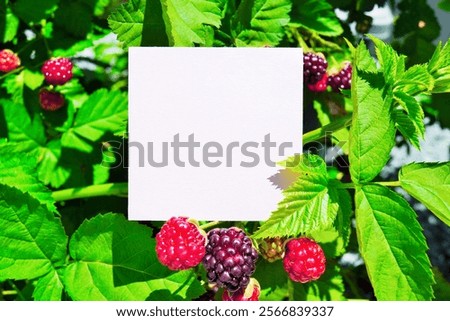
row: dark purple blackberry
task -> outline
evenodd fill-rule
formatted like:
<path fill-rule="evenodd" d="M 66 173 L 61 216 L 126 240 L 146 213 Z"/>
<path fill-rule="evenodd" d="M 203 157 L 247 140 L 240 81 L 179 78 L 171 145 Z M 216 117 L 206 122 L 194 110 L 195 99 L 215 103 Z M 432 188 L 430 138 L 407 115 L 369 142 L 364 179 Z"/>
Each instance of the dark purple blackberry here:
<path fill-rule="evenodd" d="M 337 73 L 329 76 L 328 79 L 328 84 L 332 89 L 332 90 L 336 92 L 340 92 L 341 89 L 349 89 L 351 88 L 352 68 L 351 64 L 349 63 Z"/>
<path fill-rule="evenodd" d="M 257 251 L 253 248 L 251 240 L 242 230 L 232 227 L 230 228 L 212 229 L 208 234 L 208 242 L 206 248 L 206 254 L 203 260 L 203 264 L 207 272 L 208 281 L 216 284 L 220 287 L 223 287 L 229 291 L 233 292 L 246 287 L 249 283 L 250 277 L 255 271 L 255 265 L 258 255 Z"/>
<path fill-rule="evenodd" d="M 326 72 L 327 66 L 328 68 L 328 63 L 325 58 L 314 53 L 308 52 L 303 57 L 303 67 L 304 81 L 308 86 L 308 84 L 312 85 L 316 83 L 321 80 L 323 76 Z"/>

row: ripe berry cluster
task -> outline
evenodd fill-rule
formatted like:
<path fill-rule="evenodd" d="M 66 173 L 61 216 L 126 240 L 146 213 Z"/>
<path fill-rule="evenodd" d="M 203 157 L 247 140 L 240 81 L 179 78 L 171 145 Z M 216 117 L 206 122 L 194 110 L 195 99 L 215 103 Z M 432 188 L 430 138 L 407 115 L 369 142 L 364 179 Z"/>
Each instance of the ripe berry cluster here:
<path fill-rule="evenodd" d="M 344 89 L 350 89 L 351 87 L 352 68 L 350 63 L 346 63 L 344 67 L 336 73 L 331 74 L 327 73 L 328 63 L 325 57 L 321 54 L 316 54 L 308 51 L 303 58 L 303 69 L 304 81 L 310 91 L 317 92 L 322 92 L 326 90 L 329 85 L 334 92 L 339 92 Z"/>
<path fill-rule="evenodd" d="M 239 300 L 243 301 L 254 300 L 259 296 L 259 285 L 256 280 L 252 282 L 250 277 L 255 270 L 255 266 L 258 254 L 249 237 L 241 230 L 237 228 L 217 228 L 210 231 L 207 235 L 193 222 L 184 217 L 173 217 L 164 224 L 156 236 L 156 253 L 159 260 L 162 264 L 173 270 L 182 270 L 191 268 L 202 263 L 207 272 L 207 277 L 209 282 L 224 289 L 224 300 Z"/>
<path fill-rule="evenodd" d="M 202 263 L 206 271 L 206 275 L 210 284 L 224 289 L 221 300 L 228 301 L 257 301 L 261 291 L 258 281 L 251 277 L 255 271 L 258 254 L 251 240 L 244 231 L 235 227 L 213 229 L 206 234 L 196 223 L 185 217 L 173 217 L 164 224 L 156 236 L 156 253 L 159 260 L 162 264 L 173 270 L 185 270 L 196 266 Z M 326 258 L 322 249 L 313 239 L 304 237 L 287 240 L 283 238 L 271 238 L 263 240 L 259 243 L 259 250 L 263 257 L 271 262 L 282 258 L 285 271 L 293 281 L 303 283 L 317 280 L 325 271 Z"/>
<path fill-rule="evenodd" d="M 52 58 L 46 61 L 45 61 L 41 69 L 46 82 L 51 86 L 50 89 L 44 88 L 39 91 L 39 101 L 43 110 L 50 111 L 54 111 L 59 109 L 65 105 L 65 99 L 62 94 L 54 90 L 53 86 L 63 85 L 72 79 L 72 74 L 73 64 L 68 58 Z M 0 50 L 0 72 L 8 73 L 20 67 L 21 61 L 17 54 L 8 49 Z"/>
<path fill-rule="evenodd" d="M 42 88 L 39 94 L 39 98 L 40 104 L 43 110 L 50 111 L 54 111 L 59 109 L 65 105 L 65 100 L 64 96 L 60 93 L 54 90 L 53 86 L 63 85 L 72 79 L 73 73 L 72 75 L 73 64 L 69 59 L 65 58 L 52 58 L 46 61 L 45 61 L 41 69 L 41 71 L 45 78 L 46 83 L 50 85 L 50 89 Z"/>

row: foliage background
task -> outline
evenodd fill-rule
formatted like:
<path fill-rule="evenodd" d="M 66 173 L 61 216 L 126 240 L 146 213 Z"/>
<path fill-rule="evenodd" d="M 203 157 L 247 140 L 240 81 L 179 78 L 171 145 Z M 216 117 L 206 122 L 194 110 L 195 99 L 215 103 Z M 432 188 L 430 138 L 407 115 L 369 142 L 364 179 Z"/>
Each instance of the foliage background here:
<path fill-rule="evenodd" d="M 354 45 L 364 38 L 373 52 L 374 45 L 363 35 L 371 31 L 372 20 L 368 13 L 377 5 L 390 4 L 396 16 L 392 45 L 397 53 L 379 43 L 381 53 L 392 59 L 398 54 L 406 55 L 406 68 L 428 62 L 437 48 L 436 38 L 441 34 L 448 39 L 448 30 L 442 30 L 428 1 L 347 0 L 343 1 L 281 0 L 228 1 L 222 0 L 132 0 L 128 1 L 110 0 L 42 0 L 0 0 L 0 48 L 10 48 L 19 54 L 23 65 L 15 71 L 0 76 L 0 300 L 180 300 L 207 299 L 214 295 L 205 284 L 202 267 L 180 272 L 170 271 L 158 263 L 154 250 L 154 236 L 163 222 L 129 222 L 125 219 L 127 211 L 126 189 L 127 73 L 127 47 L 135 45 L 218 46 L 274 46 L 297 47 L 324 53 L 332 70 L 355 58 L 345 39 Z M 421 221 L 428 239 L 434 271 L 427 271 L 426 245 L 420 235 L 420 226 L 414 221 L 406 221 L 404 234 L 411 238 L 409 244 L 393 243 L 397 246 L 413 249 L 404 255 L 425 270 L 399 266 L 400 275 L 413 278 L 408 285 L 398 285 L 398 292 L 388 291 L 393 279 L 370 278 L 362 261 L 355 228 L 349 226 L 353 215 L 351 196 L 333 185 L 335 181 L 348 182 L 354 175 L 344 165 L 351 153 L 349 145 L 342 144 L 343 154 L 334 163 L 327 159 L 327 152 L 335 145 L 349 140 L 349 128 L 340 126 L 331 141 L 317 135 L 305 145 L 305 150 L 314 150 L 322 157 L 314 160 L 322 164 L 307 181 L 337 201 L 330 208 L 330 216 L 342 218 L 332 228 L 314 231 L 315 238 L 321 240 L 329 258 L 326 272 L 318 282 L 302 286 L 289 281 L 280 264 L 259 261 L 255 277 L 261 281 L 263 300 L 316 300 L 371 299 L 431 299 L 433 286 L 435 299 L 449 300 L 449 229 L 427 210 L 421 210 Z M 418 67 L 410 76 L 428 84 L 416 98 L 420 105 L 409 100 L 419 114 L 405 119 L 403 131 L 386 140 L 385 150 L 396 145 L 391 162 L 395 168 L 395 151 L 411 151 L 422 144 L 421 137 L 425 130 L 422 120 L 426 115 L 428 127 L 436 125 L 444 136 L 450 125 L 448 82 L 443 72 L 440 92 L 430 85 L 427 69 Z M 305 91 L 305 128 L 312 130 L 325 125 L 341 124 L 352 114 L 354 105 L 348 93 L 313 93 Z M 43 112 L 39 106 L 38 92 L 46 86 L 40 68 L 45 60 L 55 56 L 69 57 L 75 64 L 74 79 L 65 85 L 54 88 L 66 96 L 67 106 L 55 113 Z M 362 196 L 389 193 L 391 210 L 408 213 L 410 219 L 415 215 L 403 199 L 377 186 L 368 185 L 356 192 L 356 199 L 365 204 Z M 275 228 L 268 225 L 258 231 L 258 225 L 241 222 L 223 222 L 222 226 L 238 225 L 256 236 Z M 364 48 L 359 47 L 362 71 L 376 68 Z M 310 224 L 306 218 L 295 229 L 309 232 L 317 219 Z M 423 159 L 427 161 L 448 161 L 448 140 L 441 159 Z M 448 72 L 448 61 L 439 61 L 434 72 L 439 74 L 441 67 Z M 439 1 L 441 13 L 448 15 L 449 1 Z M 335 9 L 349 12 L 346 20 L 338 20 Z M 370 178 L 389 179 L 389 172 L 385 171 Z M 441 172 L 432 171 L 430 177 L 438 177 L 449 168 L 444 166 Z M 387 62 L 382 69 L 384 80 L 389 78 Z M 376 247 L 365 251 L 366 256 L 378 252 Z M 448 219 L 448 208 L 437 212 Z M 368 91 L 374 88 L 361 86 Z"/>

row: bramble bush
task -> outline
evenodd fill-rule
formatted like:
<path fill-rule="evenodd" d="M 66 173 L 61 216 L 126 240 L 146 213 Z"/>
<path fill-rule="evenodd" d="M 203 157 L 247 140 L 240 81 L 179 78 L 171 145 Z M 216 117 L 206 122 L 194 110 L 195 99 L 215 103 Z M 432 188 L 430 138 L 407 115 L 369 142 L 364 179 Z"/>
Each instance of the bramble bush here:
<path fill-rule="evenodd" d="M 344 300 L 349 299 L 410 300 L 449 299 L 449 286 L 439 271 L 431 266 L 427 253 L 428 246 L 414 210 L 399 191 L 399 187 L 422 203 L 445 224 L 450 224 L 450 162 L 436 162 L 403 164 L 396 181 L 382 181 L 379 176 L 398 140 L 419 149 L 425 132 L 424 120 L 425 114 L 448 127 L 448 106 L 450 87 L 450 43 L 434 43 L 440 28 L 434 13 L 425 0 L 399 2 L 392 45 L 368 34 L 372 21 L 367 13 L 386 0 L 189 0 L 95 0 L 41 0 L 0 0 L 0 300 L 156 300 L 255 299 L 259 294 L 259 300 Z M 294 179 L 283 191 L 284 199 L 266 222 L 192 222 L 181 218 L 173 231 L 162 234 L 164 222 L 131 222 L 127 220 L 127 151 L 114 141 L 127 142 L 127 48 L 131 46 L 301 47 L 313 57 L 320 57 L 326 65 L 321 74 L 305 86 L 305 112 L 314 112 L 320 128 L 303 134 L 305 151 L 319 141 L 341 151 L 339 159 L 326 163 L 322 153 L 305 153 L 295 167 L 286 167 L 285 174 Z M 176 250 L 179 258 L 184 256 L 177 233 L 190 240 L 195 236 L 200 242 L 195 249 L 200 256 L 194 263 L 165 266 L 165 251 Z M 361 266 L 344 264 L 343 255 L 358 251 L 365 263 Z M 334 12 L 338 8 L 349 13 L 347 21 L 339 20 Z M 441 8 L 448 9 L 448 1 L 441 1 Z"/>

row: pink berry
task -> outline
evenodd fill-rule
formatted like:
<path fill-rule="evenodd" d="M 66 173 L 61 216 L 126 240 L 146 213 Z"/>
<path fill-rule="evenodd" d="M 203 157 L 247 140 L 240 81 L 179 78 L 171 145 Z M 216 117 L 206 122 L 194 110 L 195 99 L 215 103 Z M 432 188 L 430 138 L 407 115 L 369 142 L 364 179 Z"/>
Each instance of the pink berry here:
<path fill-rule="evenodd" d="M 327 74 L 324 74 L 321 79 L 317 82 L 313 84 L 307 84 L 308 89 L 313 92 L 322 92 L 326 90 L 327 88 L 327 78 L 328 78 Z"/>
<path fill-rule="evenodd" d="M 42 89 L 39 93 L 39 101 L 42 108 L 43 109 L 47 111 L 55 111 L 61 108 L 65 103 L 65 99 L 63 95 L 57 92 L 46 90 L 48 89 Z"/>
<path fill-rule="evenodd" d="M 14 70 L 20 66 L 21 62 L 18 56 L 12 51 L 8 49 L 5 49 L 0 51 L 0 71 L 5 73 Z"/>
<path fill-rule="evenodd" d="M 316 280 L 325 272 L 326 259 L 323 251 L 319 244 L 312 240 L 306 237 L 301 237 L 301 238 L 289 240 L 286 245 L 285 256 L 283 260 L 283 265 L 285 270 L 293 281 L 297 282 L 304 283 Z"/>
<path fill-rule="evenodd" d="M 199 264 L 202 260 L 205 254 L 205 248 L 206 238 L 204 232 L 199 229 L 197 225 L 191 222 L 185 217 L 171 217 L 162 227 L 156 236 L 156 253 L 160 262 L 172 270 L 183 270 L 191 268 Z"/>
<path fill-rule="evenodd" d="M 45 77 L 46 83 L 53 85 L 62 85 L 72 79 L 72 74 L 73 64 L 69 59 L 65 58 L 53 58 L 46 61 L 43 65 L 41 70 Z"/>

